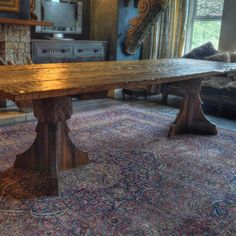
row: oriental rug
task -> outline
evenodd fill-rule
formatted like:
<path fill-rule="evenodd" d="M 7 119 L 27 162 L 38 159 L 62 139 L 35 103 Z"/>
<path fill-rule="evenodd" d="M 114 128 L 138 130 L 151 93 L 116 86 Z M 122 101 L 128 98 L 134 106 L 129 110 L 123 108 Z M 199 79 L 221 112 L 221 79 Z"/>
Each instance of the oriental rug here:
<path fill-rule="evenodd" d="M 88 151 L 91 162 L 86 166 L 60 173 L 60 196 L 44 196 L 47 192 L 46 177 L 27 171 L 12 169 L 15 156 L 28 148 L 34 140 L 36 122 L 32 122 L 10 126 L 0 128 L 0 236 L 17 235 L 90 235 L 141 235 L 169 235 L 173 236 L 188 235 L 236 235 L 236 133 L 221 129 L 217 136 L 184 135 L 167 138 L 166 135 L 170 124 L 175 118 L 163 114 L 158 111 L 141 106 L 133 106 L 124 104 L 76 114 L 67 122 L 71 130 L 70 134 L 73 141 L 80 148 Z"/>

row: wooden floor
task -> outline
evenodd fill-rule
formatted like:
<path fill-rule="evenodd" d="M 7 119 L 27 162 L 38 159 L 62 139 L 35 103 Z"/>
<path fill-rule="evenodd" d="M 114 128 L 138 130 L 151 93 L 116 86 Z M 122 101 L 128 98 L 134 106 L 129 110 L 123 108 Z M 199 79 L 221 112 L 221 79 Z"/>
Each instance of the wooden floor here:
<path fill-rule="evenodd" d="M 75 99 L 73 102 L 73 109 L 74 113 L 78 112 L 94 110 L 102 108 L 111 106 L 117 104 L 121 104 L 125 103 L 132 104 L 139 104 L 148 105 L 148 109 L 152 110 L 153 109 L 159 109 L 163 114 L 167 114 L 175 117 L 179 109 L 177 108 L 178 100 L 176 97 L 171 97 L 168 101 L 168 106 L 161 104 L 161 96 L 152 96 L 148 97 L 148 101 L 141 98 L 131 101 L 127 99 L 126 102 L 122 101 L 121 97 L 118 93 L 117 100 L 108 98 L 104 99 L 84 100 L 80 101 Z M 19 112 L 16 108 L 12 107 L 14 108 L 0 109 L 0 126 L 11 125 L 20 122 L 25 122 L 35 120 L 33 113 L 27 113 Z M 208 115 L 209 119 L 217 125 L 217 126 L 222 128 L 236 131 L 236 120 L 232 120 L 224 118 Z"/>

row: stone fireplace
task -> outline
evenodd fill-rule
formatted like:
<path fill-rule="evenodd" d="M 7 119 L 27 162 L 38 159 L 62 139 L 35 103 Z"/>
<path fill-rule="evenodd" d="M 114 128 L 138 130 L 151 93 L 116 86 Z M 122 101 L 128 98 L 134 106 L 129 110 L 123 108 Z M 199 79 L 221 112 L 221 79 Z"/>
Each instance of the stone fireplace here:
<path fill-rule="evenodd" d="M 30 26 L 26 25 L 1 24 L 0 25 L 0 56 L 5 62 L 10 61 L 14 62 L 16 64 L 27 64 L 27 58 L 29 59 L 31 58 L 30 47 Z"/>
<path fill-rule="evenodd" d="M 5 63 L 10 62 L 14 63 L 15 64 L 27 64 L 27 59 L 31 59 L 30 40 L 30 26 L 28 25 L 24 25 L 4 24 L 0 24 L 0 56 Z M 0 98 L 0 107 L 11 107 L 16 105 L 12 101 Z"/>

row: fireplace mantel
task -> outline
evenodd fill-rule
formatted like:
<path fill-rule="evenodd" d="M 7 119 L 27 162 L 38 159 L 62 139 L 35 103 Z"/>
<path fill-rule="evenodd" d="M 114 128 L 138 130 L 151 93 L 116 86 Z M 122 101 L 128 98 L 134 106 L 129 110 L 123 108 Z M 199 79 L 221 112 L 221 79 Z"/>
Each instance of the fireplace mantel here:
<path fill-rule="evenodd" d="M 37 25 L 40 26 L 53 26 L 53 23 L 51 22 L 40 21 L 34 20 L 26 20 L 22 19 L 6 18 L 0 18 L 0 24 L 5 24 L 20 25 L 37 26 Z"/>

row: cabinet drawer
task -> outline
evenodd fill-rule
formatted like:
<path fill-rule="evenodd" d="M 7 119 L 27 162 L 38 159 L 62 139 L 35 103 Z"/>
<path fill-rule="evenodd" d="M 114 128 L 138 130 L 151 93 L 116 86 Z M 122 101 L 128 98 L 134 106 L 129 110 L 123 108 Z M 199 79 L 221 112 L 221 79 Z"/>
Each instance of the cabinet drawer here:
<path fill-rule="evenodd" d="M 63 57 L 67 56 L 71 56 L 73 52 L 73 48 L 67 47 L 45 47 L 43 48 L 38 48 L 37 51 L 37 55 L 40 57 L 50 57 L 59 56 Z"/>
<path fill-rule="evenodd" d="M 99 46 L 96 47 L 91 45 L 92 46 L 86 46 L 88 47 L 81 45 L 83 46 L 79 46 L 75 48 L 74 55 L 77 56 L 85 56 L 98 57 L 98 56 L 104 59 L 105 59 L 105 51 L 103 47 Z"/>
<path fill-rule="evenodd" d="M 32 52 L 32 59 L 33 63 L 68 62 L 74 62 L 78 61 L 80 62 L 99 61 L 103 61 L 107 58 L 105 57 L 106 53 L 106 42 L 100 41 L 80 41 L 72 40 L 68 41 L 58 40 L 34 40 L 31 42 Z"/>

